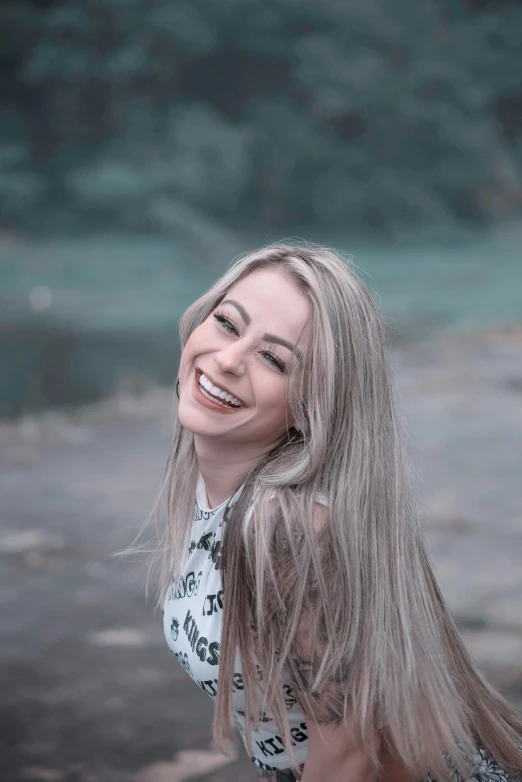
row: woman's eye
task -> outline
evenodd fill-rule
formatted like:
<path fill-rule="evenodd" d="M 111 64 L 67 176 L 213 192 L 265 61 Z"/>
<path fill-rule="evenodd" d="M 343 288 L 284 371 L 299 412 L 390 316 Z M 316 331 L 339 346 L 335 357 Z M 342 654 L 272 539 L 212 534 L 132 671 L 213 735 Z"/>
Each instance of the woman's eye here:
<path fill-rule="evenodd" d="M 218 314 L 214 314 L 213 316 L 215 320 L 219 322 L 225 330 L 231 333 L 238 334 L 238 331 L 234 323 L 228 318 L 222 315 Z"/>
<path fill-rule="evenodd" d="M 278 357 L 268 351 L 263 351 L 263 355 L 267 358 L 272 365 L 278 368 L 281 372 L 285 372 L 285 363 Z"/>
<path fill-rule="evenodd" d="M 213 313 L 213 317 L 219 324 L 222 329 L 229 333 L 239 336 L 239 330 L 233 321 L 226 316 L 218 312 Z M 261 355 L 265 357 L 271 365 L 278 369 L 282 373 L 286 372 L 286 365 L 284 361 L 272 352 L 268 351 L 261 351 Z"/>

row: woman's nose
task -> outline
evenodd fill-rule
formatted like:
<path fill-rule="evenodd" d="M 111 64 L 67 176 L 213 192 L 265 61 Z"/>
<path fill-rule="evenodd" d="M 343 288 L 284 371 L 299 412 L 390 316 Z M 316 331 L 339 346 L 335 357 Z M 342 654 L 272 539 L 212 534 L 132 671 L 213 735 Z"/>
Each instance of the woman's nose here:
<path fill-rule="evenodd" d="M 214 359 L 221 372 L 226 373 L 226 372 L 240 375 L 244 373 L 245 369 L 245 365 L 246 351 L 245 347 L 236 342 L 234 345 L 230 345 L 214 353 Z"/>

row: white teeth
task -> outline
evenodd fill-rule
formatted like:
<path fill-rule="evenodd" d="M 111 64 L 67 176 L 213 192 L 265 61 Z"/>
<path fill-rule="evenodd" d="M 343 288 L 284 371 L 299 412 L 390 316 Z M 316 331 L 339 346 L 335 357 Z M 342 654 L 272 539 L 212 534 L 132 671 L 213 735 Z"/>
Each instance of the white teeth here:
<path fill-rule="evenodd" d="M 241 407 L 242 403 L 236 398 L 230 394 L 216 386 L 214 386 L 210 380 L 203 374 L 201 374 L 199 380 L 199 386 L 206 390 L 208 396 L 214 399 L 214 401 L 223 400 L 234 406 Z"/>

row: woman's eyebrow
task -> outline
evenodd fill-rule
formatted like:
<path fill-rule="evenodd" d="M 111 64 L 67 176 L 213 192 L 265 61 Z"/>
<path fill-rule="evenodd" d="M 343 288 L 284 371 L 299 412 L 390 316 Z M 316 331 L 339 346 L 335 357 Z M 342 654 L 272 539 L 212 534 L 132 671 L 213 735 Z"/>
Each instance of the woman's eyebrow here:
<path fill-rule="evenodd" d="M 221 302 L 221 304 L 230 304 L 234 306 L 238 310 L 240 314 L 247 326 L 251 324 L 251 318 L 241 304 L 234 300 L 227 299 Z"/>
<path fill-rule="evenodd" d="M 286 347 L 296 355 L 298 359 L 302 360 L 302 354 L 296 346 L 280 337 L 271 334 L 265 333 L 262 338 L 269 342 L 276 343 Z"/>
<path fill-rule="evenodd" d="M 301 361 L 303 357 L 301 352 L 296 346 L 284 339 L 272 334 L 265 333 L 262 337 L 269 342 L 277 343 L 291 350 Z M 247 326 L 251 324 L 251 318 L 241 304 L 234 300 L 228 299 L 221 302 L 223 304 L 230 304 L 237 309 Z"/>

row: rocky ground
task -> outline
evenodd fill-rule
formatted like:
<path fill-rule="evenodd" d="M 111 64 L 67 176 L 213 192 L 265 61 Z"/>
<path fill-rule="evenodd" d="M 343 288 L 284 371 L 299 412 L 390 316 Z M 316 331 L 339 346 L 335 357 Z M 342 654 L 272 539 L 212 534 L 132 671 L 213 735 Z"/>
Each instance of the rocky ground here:
<path fill-rule="evenodd" d="M 171 393 L 159 390 L 139 398 L 123 396 L 71 412 L 52 412 L 0 424 L 0 616 L 1 638 L 0 673 L 1 782 L 175 782 L 197 778 L 215 782 L 254 780 L 253 767 L 240 746 L 234 760 L 212 750 L 209 742 L 213 702 L 198 690 L 166 649 L 153 593 L 145 600 L 146 558 L 116 559 L 111 554 L 129 544 L 151 508 L 160 483 L 169 442 Z M 522 370 L 522 328 L 513 326 L 401 348 L 397 355 L 399 381 L 415 454 L 424 523 L 440 583 L 472 655 L 492 683 L 522 711 Z"/>

